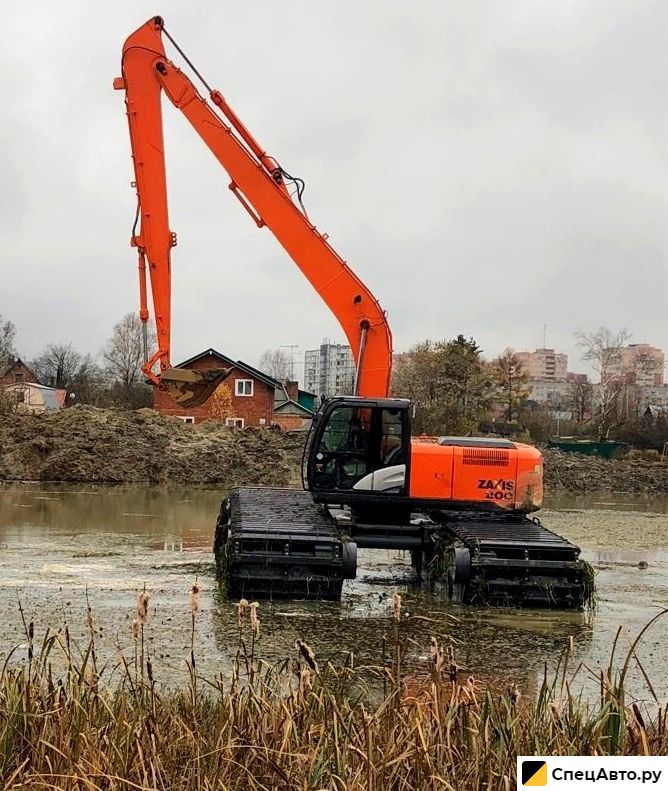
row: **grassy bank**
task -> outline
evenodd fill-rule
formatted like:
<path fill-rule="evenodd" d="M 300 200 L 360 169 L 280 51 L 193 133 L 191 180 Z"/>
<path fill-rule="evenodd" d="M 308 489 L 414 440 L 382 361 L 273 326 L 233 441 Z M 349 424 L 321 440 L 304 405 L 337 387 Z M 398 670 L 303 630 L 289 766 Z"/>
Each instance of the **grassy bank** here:
<path fill-rule="evenodd" d="M 238 651 L 231 678 L 202 679 L 198 674 L 196 657 L 198 590 L 192 592 L 192 625 L 188 688 L 161 693 L 147 648 L 148 594 L 139 594 L 137 615 L 132 625 L 134 649 L 130 655 L 119 652 L 113 667 L 98 664 L 92 615 L 89 610 L 90 638 L 86 646 L 75 645 L 66 626 L 37 641 L 32 623 L 26 623 L 25 659 L 17 666 L 10 655 L 0 676 L 0 775 L 6 788 L 110 789 L 408 789 L 513 789 L 516 754 L 665 754 L 668 750 L 668 708 L 655 699 L 651 706 L 640 706 L 626 700 L 625 677 L 635 658 L 634 648 L 616 663 L 614 647 L 609 668 L 599 671 L 600 699 L 589 706 L 571 692 L 568 644 L 557 672 L 543 683 L 537 697 L 525 700 L 511 678 L 500 688 L 485 688 L 473 678 L 461 678 L 452 650 L 431 639 L 431 655 L 420 677 L 404 674 L 400 649 L 401 602 L 395 599 L 390 617 L 387 652 L 377 667 L 356 668 L 353 657 L 343 667 L 320 666 L 307 645 L 297 640 L 294 657 L 271 667 L 255 655 L 255 639 L 260 629 L 257 605 L 240 606 Z"/>

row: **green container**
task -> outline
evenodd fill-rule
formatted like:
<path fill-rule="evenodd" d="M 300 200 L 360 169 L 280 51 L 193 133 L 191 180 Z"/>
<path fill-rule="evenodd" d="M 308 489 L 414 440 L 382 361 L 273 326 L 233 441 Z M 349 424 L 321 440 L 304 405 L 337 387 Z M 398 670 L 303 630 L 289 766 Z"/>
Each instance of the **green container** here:
<path fill-rule="evenodd" d="M 548 442 L 548 447 L 555 448 L 567 452 L 573 452 L 582 454 L 599 456 L 609 459 L 619 456 L 628 451 L 628 444 L 624 442 L 620 442 L 611 440 L 604 441 L 582 440 L 566 438 L 562 439 L 553 439 Z"/>

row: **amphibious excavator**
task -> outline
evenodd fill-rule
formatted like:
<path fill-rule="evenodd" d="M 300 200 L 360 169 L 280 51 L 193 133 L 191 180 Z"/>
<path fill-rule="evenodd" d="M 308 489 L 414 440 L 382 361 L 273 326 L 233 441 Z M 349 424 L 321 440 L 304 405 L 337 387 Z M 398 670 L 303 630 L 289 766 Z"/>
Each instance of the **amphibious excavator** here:
<path fill-rule="evenodd" d="M 581 608 L 587 586 L 579 548 L 545 528 L 533 514 L 540 508 L 543 494 L 542 456 L 534 447 L 500 438 L 442 437 L 424 443 L 411 438 L 412 403 L 405 399 L 389 397 L 393 342 L 385 311 L 371 292 L 310 221 L 303 204 L 304 181 L 291 175 L 257 142 L 218 90 L 211 88 L 166 29 L 162 17 L 153 17 L 128 37 L 122 49 L 122 74 L 113 84 L 125 94 L 138 203 L 131 243 L 139 251 L 140 319 L 148 321 L 146 266 L 150 275 L 158 348 L 143 367 L 146 375 L 156 386 L 167 387 L 178 404 L 202 404 L 228 372 L 214 371 L 206 379 L 170 366 L 170 254 L 177 237 L 169 228 L 161 110 L 162 93 L 181 111 L 230 177 L 229 188 L 259 228 L 268 228 L 339 320 L 352 349 L 356 370 L 351 395 L 327 399 L 313 419 L 303 458 L 304 489 L 238 487 L 223 501 L 217 523 L 214 549 L 219 577 L 233 596 L 340 598 L 343 580 L 356 577 L 357 548 L 408 549 L 420 578 L 441 581 L 452 597 L 464 602 L 506 603 Z M 203 86 L 207 99 L 198 91 L 192 79 L 166 56 L 163 37 L 168 40 Z"/>

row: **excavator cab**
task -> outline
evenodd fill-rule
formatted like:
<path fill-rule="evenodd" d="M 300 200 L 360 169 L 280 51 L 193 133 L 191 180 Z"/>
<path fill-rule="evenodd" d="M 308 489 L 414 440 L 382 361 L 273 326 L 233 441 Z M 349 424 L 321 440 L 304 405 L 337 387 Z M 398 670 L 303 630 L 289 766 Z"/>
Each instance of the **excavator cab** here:
<path fill-rule="evenodd" d="M 381 495 L 406 495 L 410 454 L 410 403 L 404 399 L 372 399 L 352 397 L 336 397 L 325 402 L 314 419 L 306 449 L 305 468 L 307 487 L 318 502 L 352 502 L 371 493 Z"/>

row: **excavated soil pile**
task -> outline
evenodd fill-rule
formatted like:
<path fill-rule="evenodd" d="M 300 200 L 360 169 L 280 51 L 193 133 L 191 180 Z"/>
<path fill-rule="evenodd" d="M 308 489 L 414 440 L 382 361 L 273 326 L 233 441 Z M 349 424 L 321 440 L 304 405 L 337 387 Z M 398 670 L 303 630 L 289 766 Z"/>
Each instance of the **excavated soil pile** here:
<path fill-rule="evenodd" d="M 148 409 L 126 411 L 76 406 L 53 414 L 0 417 L 0 480 L 25 480 L 154 484 L 294 485 L 298 482 L 303 436 L 288 435 L 272 429 L 262 431 L 231 429 L 218 422 L 207 422 L 194 426 Z"/>
<path fill-rule="evenodd" d="M 192 426 L 149 409 L 133 411 L 102 409 L 80 405 L 47 415 L 33 416 L 0 416 L 0 480 L 24 480 L 191 485 L 222 484 L 229 485 L 297 485 L 300 481 L 300 468 L 304 435 L 284 433 L 277 430 L 230 429 L 214 421 Z M 668 494 L 668 465 L 639 459 L 610 460 L 548 449 L 544 453 L 546 491 L 611 491 L 630 493 Z"/>
<path fill-rule="evenodd" d="M 544 449 L 545 491 L 564 490 L 571 492 L 607 491 L 612 492 L 663 495 L 668 494 L 668 464 L 640 459 L 619 458 L 614 460 L 574 453 L 569 453 L 554 449 Z"/>

